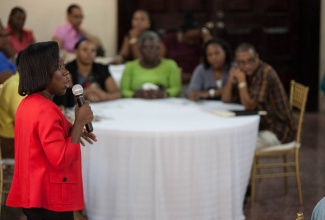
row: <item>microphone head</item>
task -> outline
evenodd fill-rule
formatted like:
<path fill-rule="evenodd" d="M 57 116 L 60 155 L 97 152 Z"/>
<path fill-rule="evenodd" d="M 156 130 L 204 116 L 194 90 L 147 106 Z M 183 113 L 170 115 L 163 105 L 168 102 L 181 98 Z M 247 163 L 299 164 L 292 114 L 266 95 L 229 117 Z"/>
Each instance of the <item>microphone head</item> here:
<path fill-rule="evenodd" d="M 72 91 L 75 96 L 78 96 L 83 94 L 83 87 L 81 85 L 77 84 L 72 87 Z"/>

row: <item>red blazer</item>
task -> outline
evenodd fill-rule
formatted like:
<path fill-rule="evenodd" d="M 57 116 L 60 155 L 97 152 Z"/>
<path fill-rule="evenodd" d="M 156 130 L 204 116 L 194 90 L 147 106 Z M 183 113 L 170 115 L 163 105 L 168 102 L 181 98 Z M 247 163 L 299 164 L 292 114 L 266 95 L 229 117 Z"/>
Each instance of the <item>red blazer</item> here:
<path fill-rule="evenodd" d="M 84 205 L 81 169 L 81 157 L 80 144 L 72 144 L 69 135 L 71 124 L 66 119 L 57 106 L 51 101 L 38 94 L 33 94 L 26 97 L 20 104 L 17 110 L 15 122 L 15 167 L 12 185 L 6 203 L 8 206 L 28 208 L 43 208 L 58 212 L 65 211 L 82 210 Z"/>

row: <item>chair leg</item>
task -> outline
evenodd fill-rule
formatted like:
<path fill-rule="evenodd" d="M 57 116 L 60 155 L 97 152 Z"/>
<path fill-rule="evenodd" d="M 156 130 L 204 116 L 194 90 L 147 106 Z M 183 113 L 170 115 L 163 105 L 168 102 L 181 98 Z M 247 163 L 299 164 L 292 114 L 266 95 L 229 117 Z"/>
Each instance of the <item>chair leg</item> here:
<path fill-rule="evenodd" d="M 0 215 L 1 217 L 2 206 L 4 198 L 3 187 L 3 176 L 4 174 L 3 169 L 3 165 L 0 165 Z"/>
<path fill-rule="evenodd" d="M 299 155 L 299 150 L 296 150 L 295 161 L 296 175 L 297 185 L 299 200 L 299 204 L 302 205 L 303 203 L 302 191 L 301 186 L 300 172 Z"/>
<path fill-rule="evenodd" d="M 285 195 L 289 194 L 288 193 L 288 177 L 286 176 L 284 176 L 284 183 Z M 283 162 L 286 163 L 287 163 L 288 159 L 288 155 L 284 154 L 286 155 L 283 155 Z M 288 171 L 288 167 L 286 166 L 283 167 L 284 173 L 287 173 Z"/>
<path fill-rule="evenodd" d="M 256 172 L 257 158 L 255 155 L 254 157 L 252 169 L 251 176 L 251 205 L 252 209 L 254 207 L 255 199 L 255 190 L 256 176 Z"/>

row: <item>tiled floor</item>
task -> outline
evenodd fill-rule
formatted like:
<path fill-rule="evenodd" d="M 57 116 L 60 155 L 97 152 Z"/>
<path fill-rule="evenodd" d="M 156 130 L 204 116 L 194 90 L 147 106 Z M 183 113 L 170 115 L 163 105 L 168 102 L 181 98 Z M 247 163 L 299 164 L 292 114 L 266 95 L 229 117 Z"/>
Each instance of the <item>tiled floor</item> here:
<path fill-rule="evenodd" d="M 296 183 L 293 177 L 289 178 L 289 190 L 288 195 L 284 195 L 283 182 L 281 178 L 265 180 L 263 180 L 257 184 L 257 196 L 255 206 L 252 210 L 250 206 L 250 199 L 243 209 L 248 220 L 292 220 L 296 219 L 296 212 L 301 211 L 304 213 L 305 219 L 310 219 L 313 208 L 320 199 L 325 196 L 325 131 L 325 111 L 322 110 L 320 113 L 306 113 L 305 115 L 302 134 L 302 146 L 300 155 L 301 173 L 303 192 L 304 205 L 301 208 L 298 203 L 298 197 Z M 6 207 L 2 207 L 1 220 L 20 220 L 21 212 L 19 209 L 14 209 Z"/>

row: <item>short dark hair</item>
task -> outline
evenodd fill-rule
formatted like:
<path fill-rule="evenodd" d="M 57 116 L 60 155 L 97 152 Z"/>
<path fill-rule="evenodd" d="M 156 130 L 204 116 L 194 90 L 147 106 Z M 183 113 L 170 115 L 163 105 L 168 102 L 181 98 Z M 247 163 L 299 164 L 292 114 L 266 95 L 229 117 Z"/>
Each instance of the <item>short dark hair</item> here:
<path fill-rule="evenodd" d="M 86 38 L 82 38 L 75 44 L 74 49 L 74 50 L 78 49 L 81 43 L 83 43 L 85 41 L 95 44 L 93 42 Z"/>
<path fill-rule="evenodd" d="M 12 8 L 12 9 L 9 15 L 8 22 L 9 26 L 11 24 L 12 18 L 13 16 L 19 13 L 26 14 L 26 13 L 23 8 L 19 7 L 16 7 Z"/>
<path fill-rule="evenodd" d="M 92 42 L 86 38 L 80 38 L 82 39 L 78 40 L 79 41 L 75 44 L 73 49 L 75 49 L 75 50 L 79 48 L 80 44 L 85 41 L 87 41 Z"/>
<path fill-rule="evenodd" d="M 139 44 L 139 47 L 143 46 L 144 42 L 149 39 L 152 40 L 156 40 L 160 42 L 161 41 L 160 37 L 156 32 L 152 31 L 147 31 L 143 32 L 140 36 L 138 42 L 139 40 L 138 46 Z"/>
<path fill-rule="evenodd" d="M 68 6 L 67 10 L 67 14 L 71 14 L 73 9 L 75 8 L 80 9 L 81 9 L 79 5 L 75 4 L 72 4 Z"/>
<path fill-rule="evenodd" d="M 207 41 L 204 45 L 203 50 L 203 54 L 202 52 L 204 66 L 206 69 L 210 68 L 210 64 L 207 59 L 206 50 L 207 52 L 207 47 L 212 44 L 216 44 L 220 46 L 221 46 L 225 53 L 225 63 L 226 69 L 228 72 L 231 67 L 231 64 L 233 60 L 231 49 L 228 43 L 222 39 L 218 38 L 215 39 L 211 39 Z"/>
<path fill-rule="evenodd" d="M 251 50 L 255 53 L 256 53 L 256 49 L 255 48 L 252 44 L 245 42 L 240 44 L 239 44 L 236 49 L 235 52 L 235 53 L 240 52 L 248 51 Z"/>
<path fill-rule="evenodd" d="M 28 47 L 21 52 L 19 62 L 20 77 L 19 84 L 18 93 L 23 96 L 42 91 L 47 88 L 45 87 L 51 82 L 54 72 L 57 70 L 59 61 L 59 47 L 56 41 L 50 41 L 48 42 L 42 42 L 29 45 Z"/>

